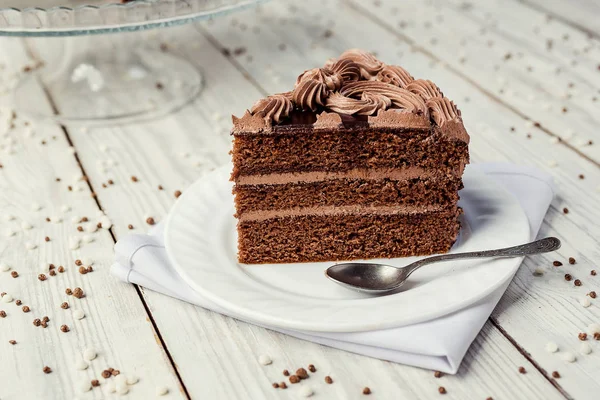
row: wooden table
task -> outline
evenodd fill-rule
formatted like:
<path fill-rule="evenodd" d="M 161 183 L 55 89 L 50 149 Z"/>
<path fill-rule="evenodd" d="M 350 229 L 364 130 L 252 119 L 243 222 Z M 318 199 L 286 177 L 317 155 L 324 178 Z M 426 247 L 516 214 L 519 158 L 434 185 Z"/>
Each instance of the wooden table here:
<path fill-rule="evenodd" d="M 32 309 L 26 314 L 13 302 L 0 304 L 7 316 L 0 319 L 0 399 L 97 399 L 117 396 L 104 394 L 102 371 L 109 367 L 140 377 L 127 396 L 140 399 L 153 398 L 158 387 L 168 387 L 168 398 L 225 399 L 299 398 L 299 386 L 275 391 L 270 383 L 283 380 L 281 370 L 315 363 L 319 372 L 311 382 L 316 398 L 363 399 L 362 388 L 369 385 L 374 399 L 439 398 L 438 387 L 444 386 L 450 399 L 598 399 L 600 391 L 600 342 L 588 337 L 593 353 L 580 355 L 578 334 L 590 324 L 600 322 L 599 299 L 592 299 L 589 309 L 579 303 L 592 289 L 600 293 L 600 277 L 590 275 L 599 256 L 600 182 L 600 30 L 598 5 L 589 0 L 396 1 L 307 0 L 274 2 L 209 22 L 150 33 L 150 46 L 168 43 L 168 49 L 200 66 L 208 82 L 196 102 L 177 113 L 157 121 L 122 126 L 86 128 L 34 123 L 27 128 L 17 114 L 14 128 L 3 126 L 0 139 L 0 260 L 19 273 L 0 272 L 0 288 Z M 210 170 L 228 162 L 230 114 L 239 115 L 264 94 L 289 90 L 297 75 L 354 46 L 372 51 L 388 63 L 400 63 L 416 76 L 433 79 L 460 106 L 471 137 L 472 162 L 507 161 L 534 166 L 552 173 L 560 190 L 548 213 L 540 235 L 556 235 L 564 241 L 559 254 L 527 259 L 466 356 L 457 375 L 435 378 L 433 372 L 364 357 L 302 341 L 231 319 L 141 288 L 121 283 L 109 276 L 114 242 L 130 232 L 145 233 L 149 216 L 160 222 L 175 200 L 174 194 Z M 11 76 L 31 61 L 22 39 L 1 39 L 2 76 Z M 41 89 L 31 92 L 31 101 L 60 107 L 60 101 Z M 78 361 L 89 347 L 99 352 L 87 370 L 77 370 Z M 94 272 L 81 275 L 75 260 L 93 263 Z M 81 287 L 86 295 L 81 300 L 65 294 L 65 288 Z M 82 394 L 80 387 L 96 377 L 102 386 Z M 65 272 L 50 276 L 48 263 L 65 266 Z M 274 364 L 264 367 L 257 360 L 260 354 L 270 354 Z M 46 329 L 32 325 L 34 318 L 50 317 Z M 91 225 L 100 220 L 113 227 L 92 232 Z M 567 363 L 561 356 L 568 350 L 576 354 L 577 362 Z M 579 287 L 564 279 L 566 272 L 583 283 Z M 548 341 L 559 345 L 557 354 L 546 351 Z M 83 309 L 86 318 L 77 321 L 71 313 Z M 322 381 L 329 374 L 336 381 L 330 387 Z M 44 375 L 43 366 L 50 366 L 52 373 Z M 60 328 L 65 323 L 71 330 L 65 334 Z M 555 258 L 564 266 L 553 267 Z M 543 276 L 533 275 L 541 267 Z"/>

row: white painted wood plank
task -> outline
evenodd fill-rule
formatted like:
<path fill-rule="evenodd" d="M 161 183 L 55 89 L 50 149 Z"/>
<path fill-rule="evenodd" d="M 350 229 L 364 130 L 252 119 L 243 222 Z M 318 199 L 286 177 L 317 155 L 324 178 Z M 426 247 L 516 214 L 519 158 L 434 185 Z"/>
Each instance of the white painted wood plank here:
<path fill-rule="evenodd" d="M 600 36 L 600 25 L 598 22 L 598 15 L 600 15 L 600 4 L 594 0 L 517 0 L 524 4 L 539 10 L 544 11 L 555 18 L 570 22 L 573 26 L 591 33 L 598 37 Z"/>
<path fill-rule="evenodd" d="M 171 398 L 181 398 L 177 378 L 158 340 L 134 286 L 116 284 L 107 272 L 113 257 L 113 241 L 109 232 L 104 229 L 94 233 L 78 232 L 76 228 L 96 223 L 98 208 L 85 181 L 80 180 L 81 171 L 64 133 L 57 125 L 34 124 L 28 127 L 23 126 L 24 120 L 17 118 L 15 129 L 0 128 L 0 221 L 0 262 L 10 265 L 11 271 L 0 272 L 0 290 L 22 301 L 22 305 L 0 302 L 0 309 L 8 314 L 0 320 L 0 399 L 65 399 L 76 398 L 89 399 L 112 398 L 113 394 L 105 394 L 106 384 L 100 373 L 110 366 L 124 373 L 140 376 L 140 383 L 131 387 L 129 397 L 141 399 L 154 396 L 156 384 L 164 384 L 171 389 Z M 3 81 L 26 62 L 19 39 L 1 39 L 0 63 L 5 67 L 1 73 Z M 97 349 L 98 356 L 85 371 L 78 370 L 75 365 L 87 348 Z M 91 260 L 94 272 L 81 276 L 75 263 L 76 259 Z M 81 393 L 80 385 L 98 378 L 102 385 L 87 393 Z M 65 294 L 65 288 L 82 287 L 86 296 L 81 300 Z M 31 93 L 31 101 L 47 107 L 45 94 L 41 90 Z M 79 249 L 70 249 L 71 238 L 83 239 L 87 234 L 93 242 L 82 244 Z M 48 263 L 66 267 L 64 272 L 49 277 Z M 47 329 L 33 326 L 33 319 L 50 317 Z M 92 221 L 86 224 L 73 223 L 72 218 L 86 216 Z M 74 310 L 84 310 L 85 318 L 77 321 L 72 314 Z M 61 217 L 60 223 L 47 222 L 46 217 Z M 37 276 L 43 272 L 49 278 L 41 282 Z M 52 373 L 44 375 L 43 366 L 50 366 Z M 59 328 L 65 323 L 71 331 L 65 333 Z M 21 311 L 24 304 L 32 309 L 28 314 Z M 70 309 L 61 309 L 62 302 L 69 302 Z M 0 118 L 4 121 L 8 110 L 3 109 Z M 32 250 L 27 249 L 28 242 L 37 247 Z M 23 223 L 31 224 L 32 229 L 24 229 Z M 18 273 L 17 279 L 10 276 L 13 271 Z M 34 203 L 42 208 L 35 212 Z M 9 344 L 9 340 L 16 340 L 16 345 Z M 8 221 L 10 214 L 16 218 Z M 11 230 L 15 236 L 6 235 Z"/>
<path fill-rule="evenodd" d="M 138 231 L 146 230 L 145 219 L 148 214 L 160 221 L 174 201 L 173 192 L 186 186 L 214 166 L 229 163 L 229 120 L 218 118 L 233 113 L 239 114 L 262 95 L 220 52 L 201 36 L 184 28 L 169 32 L 179 37 L 182 51 L 203 69 L 207 83 L 206 89 L 194 105 L 166 119 L 133 126 L 93 129 L 88 132 L 73 130 L 72 136 L 95 187 L 111 177 L 116 185 L 97 190 L 100 201 L 115 224 L 115 232 L 118 238 L 129 232 L 125 226 L 132 223 Z M 366 358 L 308 343 L 211 313 L 149 291 L 144 292 L 152 312 L 188 390 L 192 397 L 226 398 L 296 398 L 299 393 L 298 387 L 278 392 L 270 387 L 270 382 L 283 380 L 279 370 L 315 363 L 321 372 L 331 374 L 337 382 L 330 388 L 322 383 L 323 374 L 310 383 L 318 391 L 332 390 L 338 398 L 361 398 L 360 389 L 367 384 L 384 399 L 401 392 L 406 397 L 437 398 L 438 381 L 433 378 L 431 372 Z M 531 397 L 561 398 L 560 394 L 539 374 L 527 362 L 510 343 L 488 324 L 471 351 L 457 377 L 448 377 L 443 380 L 451 398 L 475 398 L 491 396 L 513 398 L 522 392 Z M 249 12 L 223 21 L 224 29 L 214 33 L 219 39 L 226 34 L 233 20 L 244 21 L 246 28 L 236 24 L 242 33 L 250 36 L 250 40 L 269 42 L 273 33 L 263 29 L 254 34 L 261 18 Z M 285 55 L 278 61 L 284 69 L 294 63 L 296 70 L 315 61 L 311 58 L 298 61 L 295 57 Z M 110 157 L 120 162 L 105 175 L 95 167 L 99 161 Z M 272 367 L 262 368 L 256 360 L 263 353 L 271 354 L 275 361 Z M 523 364 L 530 370 L 526 381 L 521 378 L 516 369 Z M 99 150 L 104 144 L 109 148 L 107 155 Z M 156 190 L 159 183 L 165 187 L 164 194 Z M 134 174 L 140 179 L 135 184 L 129 180 Z M 287 43 L 291 43 L 287 35 L 280 38 Z M 174 38 L 168 46 L 176 50 Z M 196 166 L 196 159 L 206 160 Z M 154 38 L 156 45 L 161 42 L 161 38 Z M 302 47 L 299 54 L 305 54 L 306 48 Z"/>
<path fill-rule="evenodd" d="M 600 73 L 597 68 L 600 58 L 600 49 L 598 41 L 558 21 L 546 21 L 544 15 L 517 3 L 492 0 L 487 2 L 473 2 L 467 7 L 461 6 L 456 2 L 435 1 L 420 3 L 414 1 L 400 2 L 382 2 L 381 7 L 368 7 L 362 2 L 352 1 L 348 3 L 365 15 L 374 17 L 383 23 L 399 37 L 412 43 L 418 51 L 430 52 L 439 61 L 476 84 L 496 98 L 540 124 L 546 129 L 565 140 L 596 161 L 600 160 L 600 147 L 584 145 L 596 135 L 600 106 Z M 546 51 L 547 39 L 553 39 L 553 51 Z M 377 41 L 371 41 L 369 48 L 377 47 Z M 401 60 L 405 54 L 397 56 Z"/>
<path fill-rule="evenodd" d="M 279 3 L 265 10 L 261 21 L 277 21 L 269 25 L 262 25 L 260 38 L 254 38 L 235 28 L 234 18 L 247 21 L 246 17 L 232 17 L 230 21 L 222 20 L 216 21 L 207 29 L 227 49 L 245 47 L 246 54 L 234 60 L 269 92 L 287 91 L 302 69 L 321 65 L 324 59 L 335 56 L 348 47 L 361 47 L 373 50 L 384 60 L 390 63 L 400 63 L 417 76 L 433 79 L 451 99 L 455 99 L 462 110 L 468 129 L 472 135 L 471 151 L 474 161 L 510 161 L 533 165 L 549 171 L 557 179 L 560 191 L 547 218 L 542 234 L 557 235 L 566 242 L 558 257 L 564 262 L 566 257 L 575 256 L 580 262 L 571 269 L 583 282 L 583 287 L 576 288 L 562 278 L 568 267 L 554 269 L 550 267 L 553 257 L 541 257 L 533 261 L 527 260 L 495 314 L 502 327 L 549 372 L 556 368 L 567 377 L 560 380 L 560 384 L 574 397 L 579 398 L 598 390 L 598 379 L 580 379 L 581 376 L 594 376 L 598 362 L 596 351 L 590 356 L 580 356 L 580 362 L 571 365 L 563 363 L 560 358 L 544 352 L 544 345 L 549 340 L 558 341 L 562 348 L 578 349 L 579 344 L 576 335 L 591 322 L 600 320 L 596 305 L 584 310 L 577 301 L 591 290 L 599 290 L 598 280 L 588 275 L 598 254 L 597 229 L 591 222 L 599 217 L 595 209 L 599 196 L 596 189 L 600 183 L 600 176 L 597 166 L 563 145 L 552 144 L 548 135 L 533 127 L 526 127 L 522 118 L 486 95 L 481 90 L 422 52 L 413 50 L 408 44 L 394 38 L 384 29 L 374 27 L 360 19 L 359 12 L 331 4 L 331 8 L 319 9 L 311 2 L 291 15 L 289 7 Z M 549 270 L 544 278 L 534 278 L 532 273 L 540 264 Z M 344 16 L 333 21 L 323 20 L 322 15 L 331 15 L 335 12 Z M 273 51 L 283 43 L 286 49 L 274 57 Z M 324 39 L 325 25 L 333 31 L 329 39 Z M 567 216 L 561 212 L 566 205 L 571 210 Z M 361 31 L 353 30 L 358 24 L 362 27 Z M 578 179 L 578 174 L 584 174 L 585 180 Z M 548 312 L 540 314 L 540 306 Z M 516 127 L 516 133 L 511 133 L 511 127 Z M 558 168 L 550 168 L 554 163 L 558 163 Z"/>

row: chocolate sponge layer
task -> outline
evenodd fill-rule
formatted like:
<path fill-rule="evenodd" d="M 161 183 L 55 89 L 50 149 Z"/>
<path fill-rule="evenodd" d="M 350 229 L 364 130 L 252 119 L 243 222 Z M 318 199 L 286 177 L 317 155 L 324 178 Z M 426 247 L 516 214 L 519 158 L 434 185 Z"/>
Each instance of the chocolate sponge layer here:
<path fill-rule="evenodd" d="M 232 154 L 234 165 L 232 176 L 233 181 L 240 176 L 259 174 L 318 171 L 344 171 L 357 168 L 399 168 L 412 166 L 436 169 L 441 172 L 451 173 L 469 162 L 468 146 L 464 141 L 452 140 L 428 130 L 424 131 L 403 132 L 399 131 L 375 129 L 374 128 L 327 132 L 307 132 L 291 135 L 279 135 L 235 136 Z"/>
<path fill-rule="evenodd" d="M 445 210 L 420 214 L 360 215 L 318 215 L 276 218 L 260 221 L 238 221 L 238 256 L 240 262 L 252 264 L 321 261 L 334 261 L 376 258 L 387 258 L 444 253 L 450 249 L 458 236 L 460 225 L 458 218 L 461 210 L 455 207 Z"/>
<path fill-rule="evenodd" d="M 462 178 L 449 179 L 441 177 L 439 178 L 397 180 L 387 179 L 377 180 L 355 179 L 340 179 L 303 183 L 244 185 L 237 185 L 234 189 L 237 215 L 243 215 L 245 211 L 274 210 L 299 207 L 361 205 L 368 206 L 416 205 L 439 205 L 447 207 L 454 206 L 458 200 L 458 190 L 462 188 Z"/>

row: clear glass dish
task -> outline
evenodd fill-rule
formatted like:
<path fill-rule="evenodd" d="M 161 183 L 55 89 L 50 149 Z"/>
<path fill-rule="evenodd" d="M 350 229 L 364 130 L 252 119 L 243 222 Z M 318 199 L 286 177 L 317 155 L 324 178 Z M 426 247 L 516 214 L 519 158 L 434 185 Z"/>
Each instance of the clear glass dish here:
<path fill-rule="evenodd" d="M 13 108 L 38 120 L 52 120 L 62 123 L 122 123 L 157 117 L 173 111 L 189 103 L 200 93 L 203 83 L 199 70 L 187 61 L 167 52 L 161 52 L 140 44 L 140 34 L 130 33 L 147 29 L 167 27 L 216 17 L 260 3 L 267 0 L 135 0 L 123 3 L 118 0 L 0 0 L 0 36 L 41 37 L 53 37 L 116 33 L 116 35 L 101 35 L 89 39 L 86 46 L 81 46 L 77 38 L 65 38 L 51 44 L 62 54 L 52 60 L 43 59 L 38 68 L 23 74 L 13 86 Z M 42 102 L 31 102 L 31 93 L 39 93 L 39 84 L 53 103 L 52 110 L 39 106 Z M 30 53 L 43 54 L 45 49 L 36 50 L 35 40 L 27 42 L 31 46 Z M 98 51 L 104 47 L 111 51 Z"/>

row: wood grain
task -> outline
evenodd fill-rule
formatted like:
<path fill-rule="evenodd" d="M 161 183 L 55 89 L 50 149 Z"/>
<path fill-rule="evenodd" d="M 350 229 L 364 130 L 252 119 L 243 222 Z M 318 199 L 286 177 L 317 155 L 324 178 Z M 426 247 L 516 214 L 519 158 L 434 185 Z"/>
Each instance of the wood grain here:
<path fill-rule="evenodd" d="M 161 383 L 171 388 L 173 398 L 180 397 L 177 378 L 159 342 L 142 304 L 133 286 L 117 283 L 107 274 L 112 258 L 113 241 L 109 231 L 101 229 L 94 233 L 78 232 L 77 226 L 87 227 L 99 221 L 97 205 L 86 182 L 81 179 L 82 172 L 63 130 L 56 125 L 34 123 L 24 127 L 25 120 L 17 117 L 14 128 L 3 131 L 0 176 L 0 197 L 1 221 L 0 261 L 8 264 L 19 276 L 13 279 L 10 272 L 0 272 L 0 290 L 20 300 L 32 310 L 25 314 L 15 301 L 8 303 L 0 302 L 0 308 L 6 312 L 6 318 L 0 319 L 0 351 L 2 355 L 0 395 L 1 399 L 70 398 L 81 396 L 87 398 L 109 398 L 100 372 L 109 367 L 140 377 L 140 383 L 131 387 L 131 395 L 141 399 L 155 395 L 155 384 Z M 20 41 L 3 39 L 0 56 L 7 69 L 6 74 L 19 70 L 27 61 Z M 76 370 L 76 363 L 87 348 L 96 349 L 98 356 L 85 371 Z M 94 272 L 84 275 L 80 274 L 75 261 L 79 259 L 91 261 Z M 80 386 L 92 379 L 100 379 L 101 386 L 88 393 L 81 393 Z M 31 94 L 31 99 L 43 107 L 50 107 L 41 89 Z M 65 288 L 82 287 L 86 297 L 79 299 L 65 294 Z M 84 239 L 85 234 L 91 237 L 92 243 L 82 243 L 80 248 L 70 249 L 72 238 Z M 32 320 L 46 316 L 50 319 L 47 328 L 35 327 Z M 49 263 L 65 267 L 65 272 L 49 276 Z M 84 310 L 85 318 L 77 321 L 72 315 L 73 310 Z M 73 223 L 74 218 L 89 217 L 89 223 Z M 46 217 L 60 218 L 60 222 L 47 222 Z M 44 365 L 52 369 L 52 374 L 43 374 Z M 70 331 L 65 333 L 60 330 L 62 324 L 69 326 Z M 62 302 L 69 302 L 70 309 L 61 309 Z M 37 247 L 33 251 L 26 248 L 27 242 Z M 40 281 L 38 275 L 44 273 L 48 280 Z M 3 108 L 2 119 L 11 111 Z M 22 228 L 25 221 L 32 229 Z M 7 236 L 8 231 L 15 232 L 14 236 Z M 9 344 L 9 340 L 16 340 L 16 345 Z"/>
<path fill-rule="evenodd" d="M 600 290 L 598 280 L 588 275 L 598 254 L 598 229 L 590 222 L 598 219 L 599 154 L 596 146 L 582 146 L 581 141 L 596 140 L 597 107 L 585 87 L 600 87 L 600 78 L 589 69 L 597 59 L 597 43 L 573 26 L 558 20 L 546 25 L 544 13 L 523 3 L 494 1 L 467 5 L 457 2 L 401 2 L 311 1 L 302 2 L 279 1 L 197 26 L 149 33 L 148 42 L 157 47 L 164 41 L 172 52 L 189 60 L 202 69 L 207 83 L 198 101 L 168 118 L 131 125 L 82 129 L 74 126 L 66 127 L 100 205 L 115 225 L 112 231 L 117 239 L 130 232 L 145 232 L 149 215 L 160 222 L 175 200 L 174 191 L 184 189 L 204 173 L 229 161 L 229 114 L 239 115 L 263 94 L 289 90 L 298 74 L 353 46 L 375 51 L 385 62 L 402 64 L 416 76 L 433 79 L 461 108 L 472 139 L 471 150 L 473 161 L 507 161 L 529 164 L 553 173 L 560 189 L 542 228 L 542 234 L 557 235 L 566 243 L 557 258 L 577 257 L 577 265 L 554 268 L 550 256 L 526 260 L 495 312 L 467 354 L 458 375 L 436 379 L 431 372 L 359 356 L 293 338 L 240 322 L 143 289 L 141 293 L 165 344 L 152 340 L 152 326 L 133 287 L 118 283 L 106 273 L 112 257 L 112 238 L 106 230 L 93 234 L 96 241 L 75 252 L 68 250 L 68 237 L 78 235 L 69 220 L 56 226 L 39 219 L 47 210 L 59 210 L 62 203 L 71 203 L 75 214 L 95 216 L 98 207 L 85 184 L 81 192 L 70 193 L 63 186 L 81 172 L 62 131 L 55 126 L 36 127 L 36 138 L 57 136 L 50 152 L 31 139 L 14 155 L 0 153 L 1 208 L 30 221 L 37 227 L 2 242 L 2 260 L 29 266 L 17 280 L 0 272 L 0 289 L 18 295 L 34 306 L 30 314 L 12 312 L 1 323 L 0 346 L 17 333 L 42 350 L 37 352 L 6 344 L 8 352 L 22 351 L 0 367 L 0 372 L 19 383 L 0 389 L 0 398 L 16 398 L 18 392 L 37 397 L 72 397 L 78 378 L 97 374 L 109 364 L 126 372 L 134 370 L 143 380 L 131 390 L 130 398 L 148 398 L 160 382 L 172 388 L 172 397 L 181 396 L 167 350 L 191 398 L 297 398 L 299 386 L 276 392 L 269 384 L 283 380 L 280 370 L 315 364 L 319 372 L 301 385 L 310 385 L 321 398 L 363 398 L 362 387 L 369 386 L 376 398 L 438 398 L 438 385 L 447 388 L 449 398 L 588 398 L 598 391 L 598 345 L 591 342 L 594 352 L 569 365 L 543 348 L 548 340 L 556 341 L 562 350 L 578 350 L 577 333 L 600 316 L 596 302 L 587 310 L 577 303 L 590 290 Z M 89 288 L 89 297 L 83 300 L 88 317 L 81 321 L 65 320 L 73 330 L 65 334 L 57 330 L 62 309 L 56 309 L 56 323 L 47 304 L 60 305 L 62 285 L 57 281 L 67 278 L 64 283 Z M 75 371 L 71 360 L 91 342 L 101 350 L 101 358 L 86 372 Z M 39 282 L 35 271 L 42 257 L 70 265 L 64 275 Z M 93 256 L 95 273 L 78 275 L 72 261 L 79 256 Z M 29 322 L 39 310 L 52 318 L 48 329 L 36 328 Z M 25 240 L 38 241 L 47 233 L 53 239 L 33 252 L 21 250 Z M 47 360 L 64 366 L 46 377 L 37 366 Z M 6 52 L 14 60 L 25 60 L 19 43 L 12 41 Z M 45 206 L 35 218 L 31 217 L 30 195 Z M 578 48 L 580 65 L 565 67 L 565 60 Z M 269 354 L 275 362 L 265 368 L 256 361 L 260 354 Z M 563 279 L 567 271 L 584 281 L 580 288 Z M 554 84 L 556 66 L 564 68 L 559 80 L 566 88 Z M 64 174 L 61 191 L 49 178 Z M 334 386 L 325 385 L 322 378 L 329 373 L 335 380 Z M 540 265 L 547 271 L 542 278 L 531 274 Z M 556 40 L 551 53 L 546 50 L 548 36 Z M 513 63 L 503 62 L 507 51 L 514 55 Z M 87 394 L 81 398 L 100 398 L 100 391 Z M 31 94 L 36 101 L 44 101 L 43 92 Z M 539 36 L 527 33 L 540 23 Z M 560 380 L 549 377 L 552 370 L 560 371 Z M 525 366 L 527 375 L 518 374 L 518 366 Z M 69 335 L 78 337 L 76 347 L 68 339 Z M 565 138 L 562 143 L 552 144 L 555 136 Z M 568 115 L 557 113 L 567 103 Z M 0 225 L 18 227 L 19 220 Z M 50 94 L 59 108 L 62 99 Z M 9 311 L 17 306 L 0 304 Z M 527 120 L 541 122 L 540 129 Z M 114 185 L 101 186 L 112 178 Z M 95 294 L 108 302 L 95 301 Z"/>

